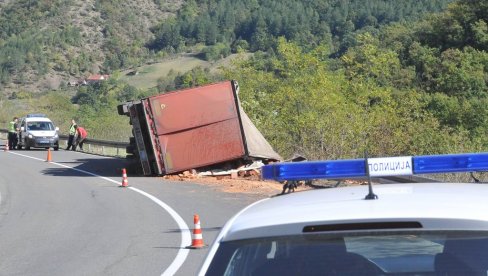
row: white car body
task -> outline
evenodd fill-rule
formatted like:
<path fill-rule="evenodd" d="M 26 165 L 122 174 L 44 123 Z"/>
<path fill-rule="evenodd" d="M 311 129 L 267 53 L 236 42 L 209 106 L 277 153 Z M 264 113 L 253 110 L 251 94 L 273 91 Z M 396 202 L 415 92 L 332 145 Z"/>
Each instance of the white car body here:
<path fill-rule="evenodd" d="M 419 183 L 371 185 L 370 176 L 427 174 L 432 173 L 488 171 L 488 153 L 473 153 L 423 156 L 411 156 L 272 164 L 262 167 L 262 175 L 264 179 L 287 180 L 306 180 L 322 178 L 347 178 L 354 177 L 367 178 L 370 185 L 316 190 L 290 194 L 263 200 L 250 205 L 235 216 L 224 227 L 211 247 L 198 275 L 253 276 L 284 275 L 401 275 L 405 276 L 422 275 L 488 275 L 488 186 L 481 184 L 457 183 Z"/>
<path fill-rule="evenodd" d="M 233 257 L 225 271 L 212 269 L 212 262 L 224 255 L 217 255 L 222 244 L 251 243 L 255 240 L 276 240 L 300 238 L 309 239 L 314 236 L 333 235 L 359 236 L 390 235 L 403 234 L 402 238 L 424 233 L 434 233 L 438 235 L 445 233 L 482 233 L 488 242 L 488 185 L 455 183 L 415 183 L 413 184 L 385 184 L 373 186 L 374 193 L 379 197 L 375 200 L 364 200 L 368 190 L 367 186 L 346 187 L 300 192 L 259 201 L 247 207 L 230 220 L 224 227 L 211 247 L 198 275 L 272 275 L 276 273 L 283 275 L 296 275 L 298 271 L 290 272 L 300 261 L 298 256 L 280 265 L 282 269 L 253 274 L 251 268 L 246 272 L 242 272 L 243 268 L 238 267 L 238 257 Z M 453 274 L 437 272 L 444 262 L 452 265 L 452 261 L 444 261 L 443 242 L 435 243 L 429 240 L 430 249 L 415 258 L 415 249 L 411 255 L 399 258 L 392 255 L 387 258 L 369 258 L 369 262 L 381 269 L 366 272 L 346 270 L 333 272 L 341 275 L 465 275 L 467 270 L 458 271 Z M 481 269 L 487 276 L 488 258 L 484 257 L 480 261 L 470 265 L 477 268 L 481 263 L 486 266 Z M 312 275 L 316 272 L 307 265 L 307 272 L 299 269 L 299 274 Z M 269 257 L 273 250 L 269 250 L 265 258 L 259 262 L 264 263 L 275 257 Z M 337 275 L 327 272 L 321 267 L 322 272 L 315 275 Z M 238 255 L 239 248 L 233 253 L 227 252 L 227 255 Z M 480 242 L 482 249 L 488 249 L 484 244 Z M 356 248 L 355 255 L 363 252 Z M 253 267 L 250 262 L 244 267 Z M 421 263 L 417 271 L 416 264 Z M 411 258 L 412 264 L 407 263 Z"/>
<path fill-rule="evenodd" d="M 49 118 L 45 117 L 25 117 L 20 120 L 19 142 L 18 145 L 19 149 L 23 147 L 26 149 L 30 149 L 31 147 L 38 148 L 49 148 L 51 147 L 58 151 L 59 147 L 59 136 L 58 134 L 59 128 L 55 126 L 53 122 Z"/>

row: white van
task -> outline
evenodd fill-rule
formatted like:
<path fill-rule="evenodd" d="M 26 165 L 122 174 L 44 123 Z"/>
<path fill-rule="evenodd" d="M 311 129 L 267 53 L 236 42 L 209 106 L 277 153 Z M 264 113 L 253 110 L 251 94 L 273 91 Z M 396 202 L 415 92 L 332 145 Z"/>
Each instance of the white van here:
<path fill-rule="evenodd" d="M 36 148 L 45 148 L 47 149 L 52 148 L 55 150 L 59 150 L 59 136 L 58 134 L 59 128 L 55 126 L 53 122 L 43 114 L 29 114 L 25 117 L 21 118 L 20 123 L 20 130 L 18 136 L 18 144 L 17 148 L 20 149 L 24 148 L 28 151 L 31 147 Z"/>

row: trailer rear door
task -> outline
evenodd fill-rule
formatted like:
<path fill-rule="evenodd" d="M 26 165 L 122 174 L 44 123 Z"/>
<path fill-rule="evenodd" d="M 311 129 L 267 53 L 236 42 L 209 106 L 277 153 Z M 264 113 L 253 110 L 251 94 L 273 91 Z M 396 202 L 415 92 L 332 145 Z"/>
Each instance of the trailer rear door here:
<path fill-rule="evenodd" d="M 248 154 L 240 121 L 236 91 L 233 82 L 229 81 L 155 96 L 148 99 L 153 118 L 154 127 L 163 154 L 165 173 L 171 173 L 218 163 L 243 157 Z"/>

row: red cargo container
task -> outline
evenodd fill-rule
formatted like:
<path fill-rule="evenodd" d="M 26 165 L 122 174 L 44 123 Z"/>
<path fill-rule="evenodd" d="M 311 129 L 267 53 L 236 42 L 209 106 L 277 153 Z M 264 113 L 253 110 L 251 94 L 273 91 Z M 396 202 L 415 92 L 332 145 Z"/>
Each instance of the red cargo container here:
<path fill-rule="evenodd" d="M 144 174 L 167 174 L 239 159 L 249 160 L 256 159 L 282 160 L 280 156 L 275 152 L 240 107 L 237 95 L 238 91 L 237 81 L 226 81 L 204 86 L 171 92 L 124 104 L 119 107 L 119 114 L 125 114 L 130 116 L 134 131 L 134 141 L 138 151 L 133 151 L 141 163 Z"/>

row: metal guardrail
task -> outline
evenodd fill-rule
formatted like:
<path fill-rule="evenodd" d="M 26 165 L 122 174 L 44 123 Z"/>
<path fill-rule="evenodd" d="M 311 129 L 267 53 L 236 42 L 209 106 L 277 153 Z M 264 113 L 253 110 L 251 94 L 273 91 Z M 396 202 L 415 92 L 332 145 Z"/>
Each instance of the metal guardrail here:
<path fill-rule="evenodd" d="M 103 155 L 112 156 L 123 156 L 125 157 L 127 145 L 128 147 L 130 143 L 122 142 L 94 139 L 87 138 L 84 143 L 85 152 Z M 64 146 L 66 147 L 69 135 L 59 135 L 60 141 L 65 141 Z M 0 129 L 0 135 L 6 139 L 8 133 L 8 129 Z M 64 148 L 63 147 L 60 143 L 60 148 Z"/>
<path fill-rule="evenodd" d="M 87 138 L 84 143 L 85 145 L 85 152 L 107 156 L 126 157 L 126 149 L 130 144 L 127 142 L 121 142 L 104 140 L 94 139 Z M 431 175 L 426 176 L 428 177 L 412 176 L 403 176 L 389 177 L 377 178 L 376 181 L 380 183 L 410 183 L 415 182 L 419 183 L 426 182 L 430 182 L 449 181 L 442 179 L 443 180 L 437 179 Z M 0 138 L 7 139 L 8 129 L 0 129 Z M 64 148 L 67 144 L 68 135 L 59 135 L 60 141 L 64 141 Z M 466 176 L 462 181 L 472 180 L 470 177 Z M 60 146 L 62 149 L 63 147 L 61 144 Z"/>
<path fill-rule="evenodd" d="M 397 176 L 385 177 L 379 178 L 379 182 L 387 184 L 388 183 L 426 183 L 439 182 L 441 181 L 437 180 L 428 177 L 412 176 L 414 175 L 410 176 Z"/>

